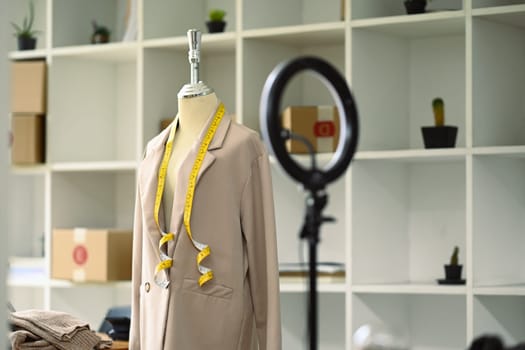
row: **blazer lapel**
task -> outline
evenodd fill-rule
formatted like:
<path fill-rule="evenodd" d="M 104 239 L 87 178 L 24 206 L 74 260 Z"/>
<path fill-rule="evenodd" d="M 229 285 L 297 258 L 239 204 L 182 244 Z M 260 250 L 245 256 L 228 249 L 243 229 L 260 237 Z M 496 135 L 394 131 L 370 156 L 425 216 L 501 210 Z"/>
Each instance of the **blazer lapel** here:
<path fill-rule="evenodd" d="M 209 119 L 198 138 L 198 142 L 195 142 L 184 162 L 181 166 L 176 186 L 177 193 L 175 194 L 170 231 L 180 233 L 180 229 L 183 225 L 183 218 L 186 194 L 188 187 L 190 175 L 199 149 L 214 116 L 215 112 Z M 231 118 L 225 114 L 222 119 L 218 127 L 213 138 L 210 143 L 198 173 L 196 181 L 196 189 L 200 180 L 205 174 L 208 169 L 212 166 L 216 159 L 213 151 L 221 148 L 231 123 Z M 169 246 L 168 251 L 168 256 L 173 256 L 175 244 Z"/>
<path fill-rule="evenodd" d="M 172 126 L 169 126 L 164 130 L 155 138 L 150 143 L 145 156 L 140 166 L 139 177 L 138 181 L 141 189 L 141 197 L 145 227 L 149 239 L 157 256 L 158 261 L 160 261 L 160 256 L 158 248 L 158 242 L 162 238 L 154 218 L 154 211 L 155 201 L 158 183 L 158 172 L 163 155 L 167 139 Z M 163 210 L 159 210 L 159 223 L 163 229 L 164 221 Z"/>

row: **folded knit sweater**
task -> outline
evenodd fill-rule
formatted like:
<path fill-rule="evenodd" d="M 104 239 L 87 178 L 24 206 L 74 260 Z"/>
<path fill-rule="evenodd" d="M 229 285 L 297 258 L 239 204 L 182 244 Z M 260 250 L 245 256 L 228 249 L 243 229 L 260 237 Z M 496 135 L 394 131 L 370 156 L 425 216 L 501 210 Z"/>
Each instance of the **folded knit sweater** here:
<path fill-rule="evenodd" d="M 10 334 L 10 339 L 14 350 L 36 349 L 43 350 L 88 350 L 105 348 L 110 346 L 112 342 L 104 341 L 91 330 L 86 322 L 78 319 L 64 312 L 37 310 L 26 310 L 22 311 L 14 312 L 9 315 L 9 321 L 15 330 Z"/>

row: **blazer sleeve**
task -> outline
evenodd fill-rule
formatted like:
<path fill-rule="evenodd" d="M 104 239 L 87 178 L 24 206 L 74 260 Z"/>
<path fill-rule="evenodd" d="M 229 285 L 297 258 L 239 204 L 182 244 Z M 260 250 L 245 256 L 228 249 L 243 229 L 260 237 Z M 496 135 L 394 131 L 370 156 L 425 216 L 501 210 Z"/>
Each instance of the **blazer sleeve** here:
<path fill-rule="evenodd" d="M 280 298 L 277 251 L 274 211 L 273 193 L 270 168 L 267 154 L 264 152 L 252 163 L 251 174 L 247 181 L 243 190 L 241 206 L 241 222 L 244 236 L 246 240 L 248 260 L 248 275 L 255 318 L 256 327 L 259 344 L 259 350 L 281 350 Z"/>
<path fill-rule="evenodd" d="M 135 202 L 135 208 L 133 232 L 132 284 L 132 293 L 130 334 L 129 343 L 129 350 L 140 350 L 140 294 L 142 263 L 142 241 L 143 235 L 141 198 L 139 185 L 137 186 L 137 190 Z"/>

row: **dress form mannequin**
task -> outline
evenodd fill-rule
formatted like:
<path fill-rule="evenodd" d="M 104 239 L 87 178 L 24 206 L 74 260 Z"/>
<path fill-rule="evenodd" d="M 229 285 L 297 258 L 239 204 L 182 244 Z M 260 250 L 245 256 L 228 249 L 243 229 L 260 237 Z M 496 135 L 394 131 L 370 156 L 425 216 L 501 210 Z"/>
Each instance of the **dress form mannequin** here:
<path fill-rule="evenodd" d="M 180 167 L 194 143 L 199 141 L 198 138 L 201 132 L 212 113 L 216 110 L 219 101 L 215 93 L 201 81 L 199 80 L 200 42 L 201 32 L 192 29 L 188 31 L 188 38 L 190 47 L 188 56 L 191 68 L 191 83 L 184 85 L 178 94 L 178 126 L 173 143 L 173 147 L 167 172 L 165 188 L 163 195 L 165 224 L 168 229 L 171 224 L 172 208 L 177 176 Z"/>

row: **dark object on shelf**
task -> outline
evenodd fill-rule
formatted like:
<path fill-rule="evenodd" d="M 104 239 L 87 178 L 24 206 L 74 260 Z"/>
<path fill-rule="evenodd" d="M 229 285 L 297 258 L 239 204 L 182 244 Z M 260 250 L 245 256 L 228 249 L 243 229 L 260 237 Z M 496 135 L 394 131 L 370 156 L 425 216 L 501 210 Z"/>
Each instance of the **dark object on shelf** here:
<path fill-rule="evenodd" d="M 464 285 L 466 282 L 466 280 L 464 279 L 451 280 L 447 279 L 438 279 L 437 282 L 441 285 Z"/>
<path fill-rule="evenodd" d="M 226 12 L 222 10 L 218 9 L 212 9 L 209 13 L 209 19 L 206 23 L 208 30 L 209 33 L 215 33 L 224 32 L 226 26 L 226 22 L 224 21 L 224 17 L 226 14 Z"/>
<path fill-rule="evenodd" d="M 455 245 L 452 255 L 450 259 L 450 264 L 444 265 L 445 275 L 445 280 L 438 280 L 438 284 L 464 284 L 464 280 L 461 280 L 462 265 L 459 264 L 459 247 Z M 463 281 L 463 283 L 460 282 Z"/>
<path fill-rule="evenodd" d="M 35 37 L 23 36 L 18 36 L 17 41 L 18 39 L 18 49 L 21 50 L 31 50 L 35 49 L 37 40 Z"/>
<path fill-rule="evenodd" d="M 473 340 L 468 350 L 525 350 L 525 342 L 519 343 L 513 346 L 504 346 L 503 342 L 499 336 L 492 334 L 486 334 L 480 336 Z"/>
<path fill-rule="evenodd" d="M 91 37 L 91 43 L 94 44 L 108 43 L 110 39 L 110 32 L 108 28 L 104 26 L 100 25 L 94 20 L 92 22 L 93 29 L 93 33 Z"/>
<path fill-rule="evenodd" d="M 458 128 L 455 126 L 428 126 L 426 127 L 421 127 L 423 138 L 425 148 L 451 148 L 455 147 L 457 132 Z"/>
<path fill-rule="evenodd" d="M 114 340 L 123 340 L 128 341 L 129 339 L 131 308 L 130 306 L 123 306 L 119 307 L 114 307 L 109 309 L 98 331 L 102 333 L 106 333 Z"/>
<path fill-rule="evenodd" d="M 425 0 L 405 0 L 404 3 L 406 10 L 407 14 L 419 14 L 424 13 L 426 12 L 425 7 L 426 9 L 427 1 Z"/>

